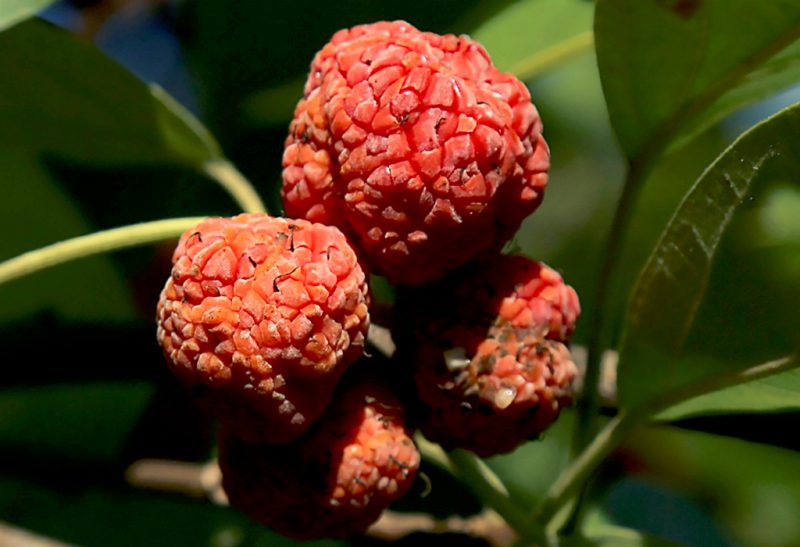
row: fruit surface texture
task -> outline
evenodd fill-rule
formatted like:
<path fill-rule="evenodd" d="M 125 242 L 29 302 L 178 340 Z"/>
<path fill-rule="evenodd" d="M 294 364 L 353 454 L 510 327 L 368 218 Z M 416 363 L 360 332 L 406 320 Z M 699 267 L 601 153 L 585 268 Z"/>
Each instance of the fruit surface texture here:
<path fill-rule="evenodd" d="M 522 256 L 492 256 L 472 264 L 439 282 L 421 289 L 408 288 L 398 296 L 398 318 L 396 332 L 399 360 L 414 368 L 414 382 L 419 403 L 419 425 L 425 436 L 448 448 L 466 448 L 483 457 L 510 451 L 527 439 L 536 437 L 556 420 L 561 409 L 571 402 L 573 381 L 577 372 L 566 343 L 574 330 L 580 311 L 577 295 L 553 269 Z"/>
<path fill-rule="evenodd" d="M 549 155 L 538 113 L 523 82 L 495 68 L 483 47 L 469 37 L 421 32 L 406 22 L 394 21 L 359 26 L 336 33 L 313 59 L 303 98 L 297 106 L 283 154 L 283 202 L 287 215 L 335 225 L 353 237 L 369 267 L 394 283 L 417 285 L 442 277 L 446 271 L 462 265 L 481 251 L 499 248 L 516 232 L 522 220 L 539 206 L 548 179 Z"/>
<path fill-rule="evenodd" d="M 369 323 L 367 281 L 355 254 L 340 230 L 302 220 L 290 220 L 255 214 L 243 214 L 233 218 L 209 218 L 183 234 L 174 253 L 172 273 L 161 294 L 157 310 L 158 327 L 157 336 L 172 371 L 182 383 L 188 386 L 201 404 L 237 435 L 252 442 L 286 443 L 307 429 L 324 409 L 342 372 L 362 354 Z"/>
<path fill-rule="evenodd" d="M 286 536 L 303 540 L 327 537 L 348 537 L 364 532 L 392 502 L 406 493 L 414 480 L 420 461 L 420 456 L 404 424 L 404 411 L 400 401 L 384 386 L 370 381 L 346 386 L 336 394 L 334 401 L 322 419 L 308 432 L 292 443 L 277 447 L 249 445 L 223 433 L 220 437 L 220 464 L 223 474 L 223 485 L 231 504 L 258 522 Z"/>

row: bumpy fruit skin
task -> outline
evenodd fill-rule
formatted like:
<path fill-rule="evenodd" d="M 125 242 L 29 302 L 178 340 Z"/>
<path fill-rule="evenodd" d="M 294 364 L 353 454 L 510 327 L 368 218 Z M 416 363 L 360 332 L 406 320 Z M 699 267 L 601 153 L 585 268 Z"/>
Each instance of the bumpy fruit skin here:
<path fill-rule="evenodd" d="M 366 276 L 344 235 L 335 228 L 300 220 L 290 220 L 255 214 L 243 214 L 233 218 L 211 218 L 184 232 L 174 253 L 172 273 L 161 294 L 157 309 L 157 337 L 172 371 L 182 383 L 191 388 L 198 401 L 236 435 L 253 442 L 286 443 L 301 434 L 322 414 L 343 371 L 362 354 L 369 322 Z"/>
<path fill-rule="evenodd" d="M 363 25 L 338 32 L 314 58 L 302 101 L 298 104 L 285 145 L 282 196 L 287 215 L 338 226 L 356 240 L 370 268 L 395 283 L 417 285 L 436 279 L 451 269 L 462 265 L 481 251 L 500 248 L 541 201 L 548 178 L 549 151 L 542 134 L 542 123 L 523 82 L 496 69 L 482 46 L 467 36 L 441 35 L 419 31 L 403 20 Z"/>
<path fill-rule="evenodd" d="M 362 533 L 390 503 L 404 495 L 412 484 L 420 462 L 420 455 L 404 424 L 404 410 L 398 399 L 383 385 L 370 381 L 348 386 L 337 392 L 329 410 L 311 430 L 293 443 L 276 447 L 246 444 L 224 432 L 220 436 L 220 465 L 223 475 L 223 485 L 231 504 L 254 520 L 288 537 L 305 540 L 329 537 L 342 538 Z"/>
<path fill-rule="evenodd" d="M 521 256 L 491 256 L 481 260 L 424 289 L 405 289 L 398 294 L 398 319 L 395 334 L 398 347 L 398 359 L 413 366 L 415 387 L 419 401 L 419 425 L 424 435 L 448 448 L 466 448 L 483 457 L 510 451 L 526 439 L 536 437 L 554 421 L 563 407 L 571 402 L 571 386 L 577 371 L 566 345 L 580 312 L 577 295 L 555 271 L 543 264 Z"/>

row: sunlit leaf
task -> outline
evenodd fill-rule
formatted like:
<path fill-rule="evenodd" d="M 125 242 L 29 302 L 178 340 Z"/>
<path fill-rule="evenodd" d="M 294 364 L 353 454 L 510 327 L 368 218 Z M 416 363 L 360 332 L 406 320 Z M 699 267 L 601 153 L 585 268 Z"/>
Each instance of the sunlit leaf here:
<path fill-rule="evenodd" d="M 470 35 L 484 45 L 496 66 L 503 70 L 514 72 L 524 78 L 534 77 L 544 68 L 564 61 L 574 54 L 591 51 L 592 44 L 591 25 L 593 9 L 591 4 L 581 0 L 526 0 L 515 3 L 500 11 L 470 31 Z"/>
<path fill-rule="evenodd" d="M 794 411 L 800 410 L 800 370 L 795 369 L 744 384 L 730 387 L 687 400 L 663 411 L 656 416 L 657 420 L 669 421 L 692 417 L 738 413 L 768 413 Z"/>
<path fill-rule="evenodd" d="M 84 459 L 88 461 L 112 461 L 118 457 L 128 434 L 144 411 L 154 391 L 153 386 L 142 382 L 130 383 L 90 383 L 47 384 L 40 387 L 15 387 L 0 390 L 0 444 L 6 448 L 6 454 L 10 446 L 18 451 L 33 450 L 39 453 L 56 454 L 73 459 Z"/>
<path fill-rule="evenodd" d="M 796 41 L 750 73 L 734 87 L 724 93 L 701 115 L 695 117 L 687 122 L 675 144 L 676 146 L 688 142 L 699 133 L 710 126 L 722 120 L 727 116 L 739 110 L 771 96 L 796 84 L 800 79 L 800 41 Z"/>
<path fill-rule="evenodd" d="M 118 485 L 114 488 L 96 481 L 92 476 L 78 477 L 79 488 L 58 488 L 57 484 L 0 476 L 0 519 L 44 536 L 74 545 L 113 545 L 117 547 L 138 547 L 144 545 L 162 545 L 181 546 L 188 545 L 275 547 L 290 547 L 298 545 L 297 541 L 283 537 L 251 521 L 235 510 L 179 495 L 133 489 Z M 309 547 L 343 547 L 349 543 L 338 540 L 319 540 L 302 544 Z M 52 460 L 53 467 L 59 467 L 59 460 Z"/>
<path fill-rule="evenodd" d="M 737 208 L 746 200 L 764 168 L 778 165 L 785 177 L 800 179 L 800 106 L 794 105 L 754 127 L 744 134 L 707 169 L 686 196 L 666 228 L 639 277 L 627 312 L 620 350 L 619 377 L 619 392 L 621 404 L 628 407 L 639 405 L 668 390 L 719 372 L 716 366 L 687 362 L 681 359 L 681 351 L 699 305 L 703 298 L 718 246 Z M 713 360 L 700 362 L 713 364 Z"/>
<path fill-rule="evenodd" d="M 695 118 L 711 120 L 732 109 L 749 102 L 785 85 L 783 70 L 798 74 L 793 62 L 783 66 L 780 60 L 766 68 L 759 68 L 800 36 L 800 4 L 791 0 L 637 0 L 598 0 L 595 27 L 598 62 L 612 123 L 624 150 L 630 158 L 638 157 L 645 149 L 656 144 L 664 146 L 683 129 L 704 124 Z M 729 93 L 720 105 L 710 108 L 724 93 Z M 746 84 L 735 92 L 729 90 L 741 83 Z"/>
<path fill-rule="evenodd" d="M 219 147 L 200 123 L 158 87 L 146 85 L 94 48 L 41 21 L 31 20 L 14 27 L 0 35 L 0 97 L 0 145 L 25 149 L 39 153 L 48 153 L 96 164 L 123 163 L 168 163 L 196 166 L 220 156 Z"/>
<path fill-rule="evenodd" d="M 503 70 L 511 71 L 522 78 L 529 79 L 539 75 L 542 71 L 564 62 L 576 55 L 592 51 L 592 34 L 591 30 L 592 6 L 581 0 L 526 0 L 519 2 L 498 1 L 480 4 L 461 21 L 456 32 L 465 32 L 484 45 L 496 66 Z M 284 125 L 290 120 L 295 106 L 302 95 L 305 75 L 255 92 L 244 101 L 242 111 L 245 121 L 255 125 Z"/>
<path fill-rule="evenodd" d="M 588 527 L 582 534 L 566 538 L 559 543 L 565 547 L 667 547 L 675 544 L 661 539 L 652 537 L 633 529 L 607 524 L 596 524 Z"/>
<path fill-rule="evenodd" d="M 39 312 L 48 312 L 65 319 L 78 320 L 120 320 L 132 317 L 134 312 L 128 285 L 123 274 L 108 256 L 90 258 L 0 286 L 0 322 L 20 320 L 28 314 Z M 0 230 L 10 236 L 0 239 L 0 261 L 65 238 L 85 234 L 94 227 L 67 192 L 53 181 L 48 172 L 30 153 L 12 149 L 0 149 L 0 174 L 2 178 L 3 198 L 0 202 Z"/>
<path fill-rule="evenodd" d="M 4 0 L 0 5 L 0 32 L 26 18 L 34 15 L 38 12 L 54 2 L 54 0 Z"/>

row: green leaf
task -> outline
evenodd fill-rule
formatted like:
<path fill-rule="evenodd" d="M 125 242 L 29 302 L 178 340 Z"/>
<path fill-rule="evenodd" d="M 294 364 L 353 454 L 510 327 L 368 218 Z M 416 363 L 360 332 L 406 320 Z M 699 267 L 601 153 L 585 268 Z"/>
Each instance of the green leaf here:
<path fill-rule="evenodd" d="M 94 48 L 79 41 L 67 33 L 33 19 L 0 34 L 0 73 L 5 75 L 0 82 L 0 146 L 23 148 L 39 153 L 49 153 L 94 164 L 127 163 L 171 163 L 197 167 L 222 155 L 218 146 L 200 123 L 158 87 L 146 85 Z"/>
<path fill-rule="evenodd" d="M 673 406 L 659 413 L 654 419 L 662 421 L 671 421 L 692 417 L 720 415 L 735 413 L 769 413 L 795 411 L 800 410 L 800 370 L 795 369 L 747 383 L 730 387 L 693 398 Z"/>
<path fill-rule="evenodd" d="M 591 51 L 592 45 L 591 23 L 593 10 L 591 4 L 581 0 L 527 0 L 515 3 L 500 11 L 470 32 L 471 36 L 484 45 L 497 67 L 514 73 L 525 80 L 539 75 L 542 70 L 555 65 L 576 54 Z"/>
<path fill-rule="evenodd" d="M 167 493 L 110 486 L 99 481 L 89 470 L 71 480 L 80 486 L 65 487 L 53 480 L 47 482 L 28 480 L 9 474 L 0 477 L 0 520 L 71 545 L 130 547 L 139 547 L 144 545 L 179 546 L 296 547 L 298 542 L 279 535 L 253 522 L 240 512 L 205 501 Z M 301 543 L 305 547 L 344 547 L 350 543 L 343 540 L 319 540 Z M 63 463 L 53 458 L 47 471 L 55 472 L 64 470 Z"/>
<path fill-rule="evenodd" d="M 702 131 L 719 122 L 729 115 L 757 102 L 768 98 L 776 93 L 788 88 L 800 81 L 800 41 L 796 41 L 785 49 L 767 61 L 758 68 L 745 76 L 738 85 L 722 94 L 703 114 L 688 121 L 680 136 L 676 140 L 674 145 L 679 146 L 690 141 Z"/>
<path fill-rule="evenodd" d="M 13 447 L 17 450 L 31 449 L 40 454 L 56 454 L 60 457 L 98 462 L 109 462 L 119 458 L 127 436 L 143 413 L 154 392 L 153 386 L 144 382 L 126 383 L 47 384 L 35 387 L 17 387 L 0 390 L 0 444 L 6 448 Z"/>
<path fill-rule="evenodd" d="M 591 51 L 593 45 L 591 27 L 592 5 L 580 0 L 526 0 L 512 3 L 494 0 L 495 2 L 481 2 L 459 25 L 458 32 L 466 31 L 486 48 L 496 66 L 514 73 L 524 79 L 532 79 L 548 68 L 555 66 L 577 55 Z M 242 115 L 245 122 L 255 125 L 271 126 L 284 125 L 290 120 L 296 105 L 302 95 L 305 75 L 255 92 L 243 101 Z M 480 16 L 484 20 L 476 21 Z"/>
<path fill-rule="evenodd" d="M 574 411 L 569 410 L 562 413 L 556 423 L 543 434 L 541 439 L 524 443 L 512 452 L 487 459 L 486 463 L 494 470 L 508 488 L 512 497 L 527 509 L 534 507 L 536 502 L 543 496 L 559 471 L 565 467 L 569 460 L 569 443 L 575 421 Z M 529 467 L 530 461 L 536 461 L 537 472 L 532 473 Z"/>
<path fill-rule="evenodd" d="M 0 32 L 27 18 L 32 16 L 54 2 L 54 0 L 4 0 L 0 8 Z"/>
<path fill-rule="evenodd" d="M 777 173 L 790 180 L 800 178 L 800 105 L 793 105 L 750 129 L 736 140 L 701 176 L 686 196 L 669 223 L 639 276 L 626 315 L 619 357 L 619 394 L 622 405 L 629 408 L 642 404 L 665 392 L 703 379 L 720 371 L 711 359 L 694 363 L 680 359 L 680 354 L 699 305 L 703 298 L 717 249 L 736 210 L 748 198 L 755 183 Z"/>
<path fill-rule="evenodd" d="M 300 77 L 275 86 L 269 87 L 254 93 L 244 100 L 242 106 L 242 116 L 245 123 L 257 126 L 283 126 L 288 124 L 292 117 L 298 101 L 302 98 L 305 81 L 305 77 Z"/>
<path fill-rule="evenodd" d="M 783 69 L 798 73 L 793 63 L 782 66 L 784 60 L 777 59 L 767 69 L 756 70 L 800 36 L 800 4 L 792 0 L 644 0 L 599 0 L 596 8 L 595 29 L 598 63 L 612 123 L 623 148 L 630 159 L 663 147 L 688 126 L 697 127 L 785 85 Z M 710 108 L 724 93 L 732 92 L 717 106 Z M 744 86 L 734 93 L 729 90 L 743 82 Z M 758 81 L 768 75 L 765 82 Z"/>
<path fill-rule="evenodd" d="M 587 527 L 583 534 L 567 537 L 559 543 L 565 547 L 657 547 L 675 545 L 671 542 L 650 536 L 636 530 L 610 524 L 594 524 Z"/>
<path fill-rule="evenodd" d="M 65 319 L 117 321 L 129 319 L 136 314 L 129 288 L 123 274 L 109 256 L 95 256 L 78 262 L 16 280 L 11 284 L 0 286 L 0 323 L 18 319 L 35 312 L 47 311 Z M 0 147 L 0 174 L 3 178 L 3 198 L 0 202 L 0 229 L 7 237 L 0 238 L 0 261 L 62 239 L 87 233 L 94 227 L 67 192 L 53 181 L 46 169 L 27 152 Z"/>

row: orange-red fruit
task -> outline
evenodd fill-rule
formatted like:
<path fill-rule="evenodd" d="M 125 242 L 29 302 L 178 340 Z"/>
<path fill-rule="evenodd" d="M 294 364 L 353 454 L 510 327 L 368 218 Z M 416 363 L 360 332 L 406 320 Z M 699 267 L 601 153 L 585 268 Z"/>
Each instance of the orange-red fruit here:
<path fill-rule="evenodd" d="M 490 256 L 424 289 L 406 289 L 398 295 L 398 325 L 395 331 L 399 359 L 413 366 L 415 386 L 419 400 L 420 427 L 425 436 L 449 448 L 466 448 L 484 457 L 512 450 L 526 439 L 536 437 L 554 421 L 563 407 L 571 402 L 572 384 L 577 372 L 566 344 L 573 330 L 580 311 L 577 295 L 555 271 L 543 264 L 521 256 Z"/>
<path fill-rule="evenodd" d="M 362 354 L 368 325 L 368 289 L 365 276 L 355 254 L 341 232 L 335 228 L 300 220 L 290 220 L 255 214 L 243 214 L 233 218 L 211 218 L 184 232 L 174 253 L 172 273 L 161 294 L 157 309 L 158 327 L 157 336 L 172 371 L 196 395 L 201 405 L 214 414 L 233 433 L 252 442 L 285 443 L 303 433 L 322 413 L 342 372 Z"/>
<path fill-rule="evenodd" d="M 373 382 L 363 382 L 337 392 L 331 407 L 312 429 L 293 443 L 275 447 L 245 444 L 223 432 L 220 437 L 220 464 L 223 475 L 223 486 L 232 505 L 256 521 L 286 536 L 304 540 L 331 537 L 348 537 L 364 532 L 392 502 L 406 493 L 413 481 L 421 458 L 404 424 L 403 406 L 386 387 Z"/>
<path fill-rule="evenodd" d="M 522 220 L 540 204 L 548 178 L 549 150 L 542 136 L 542 124 L 525 85 L 513 76 L 496 70 L 483 47 L 467 36 L 441 35 L 420 31 L 404 21 L 368 24 L 337 32 L 313 60 L 303 99 L 298 103 L 283 155 L 283 202 L 288 215 L 335 225 L 354 237 L 370 268 L 398 284 L 421 284 L 441 277 L 446 271 L 462 265 L 479 252 L 500 247 L 514 234 Z"/>

